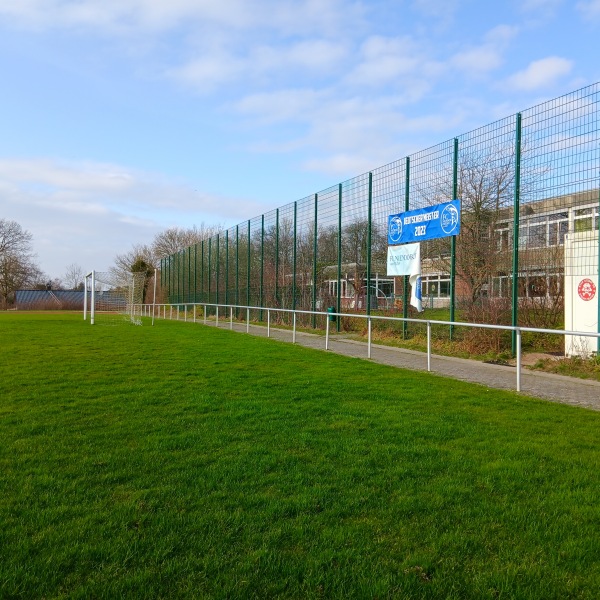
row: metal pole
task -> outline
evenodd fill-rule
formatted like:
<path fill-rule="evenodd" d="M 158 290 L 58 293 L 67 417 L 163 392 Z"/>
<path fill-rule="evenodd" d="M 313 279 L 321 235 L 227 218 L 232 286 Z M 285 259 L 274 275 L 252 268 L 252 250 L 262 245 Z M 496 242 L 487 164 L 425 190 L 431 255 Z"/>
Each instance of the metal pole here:
<path fill-rule="evenodd" d="M 239 305 L 239 225 L 236 225 L 236 259 L 235 282 L 235 294 L 236 314 L 237 318 L 237 305 Z"/>
<path fill-rule="evenodd" d="M 293 315 L 293 334 L 292 343 L 296 343 L 296 313 L 294 310 Z"/>
<path fill-rule="evenodd" d="M 367 356 L 370 360 L 371 356 L 372 334 L 372 321 L 370 315 L 368 318 L 368 352 Z"/>
<path fill-rule="evenodd" d="M 187 322 L 187 320 L 188 304 L 184 305 L 184 322 Z"/>
<path fill-rule="evenodd" d="M 230 307 L 230 329 L 233 330 L 233 307 Z"/>
<path fill-rule="evenodd" d="M 261 308 L 259 317 L 259 321 L 262 322 L 263 320 L 263 311 L 262 309 L 264 301 L 264 213 L 261 217 L 261 245 L 260 268 L 260 300 L 259 304 Z"/>
<path fill-rule="evenodd" d="M 297 251 L 296 247 L 297 243 L 297 201 L 294 202 L 293 233 L 293 267 L 292 290 L 292 310 L 296 311 L 296 287 L 297 283 L 296 278 L 297 256 Z M 295 319 L 295 312 L 294 317 Z"/>
<path fill-rule="evenodd" d="M 152 315 L 152 326 L 154 326 L 156 307 L 156 301 L 157 279 L 157 269 L 155 269 L 154 272 L 154 277 L 153 294 Z"/>
<path fill-rule="evenodd" d="M 522 117 L 521 113 L 517 113 L 516 118 L 515 153 L 515 172 L 514 195 L 514 212 L 513 235 L 513 256 L 512 267 L 513 271 L 512 280 L 512 324 L 514 328 L 518 325 L 518 283 L 519 261 L 519 224 L 520 202 L 520 173 L 521 151 Z M 517 340 L 516 331 L 512 332 L 512 354 L 516 353 Z"/>
<path fill-rule="evenodd" d="M 216 308 L 216 315 L 215 326 L 218 327 L 219 319 L 219 307 L 217 303 Z"/>
<path fill-rule="evenodd" d="M 410 183 L 410 157 L 406 157 L 405 178 L 405 211 L 409 211 Z M 403 281 L 403 318 L 408 319 L 408 307 L 409 299 L 408 294 L 409 276 L 404 276 Z M 403 339 L 406 339 L 408 334 L 408 321 L 404 320 L 403 323 Z"/>
<path fill-rule="evenodd" d="M 90 317 L 90 322 L 92 326 L 95 322 L 95 272 L 96 271 L 92 270 L 91 275 L 91 283 L 92 287 L 91 292 L 91 296 Z"/>
<path fill-rule="evenodd" d="M 598 266 L 600 269 L 600 184 L 599 187 L 599 200 L 598 215 L 596 218 L 595 229 L 598 233 Z M 600 298 L 597 302 L 597 332 L 600 333 Z M 600 356 L 600 337 L 597 337 L 597 356 Z M 598 282 L 600 286 L 600 277 Z"/>
<path fill-rule="evenodd" d="M 246 316 L 246 332 L 249 333 L 250 312 L 250 311 L 249 307 L 248 309 L 247 307 Z"/>
<path fill-rule="evenodd" d="M 452 236 L 451 241 L 451 254 L 450 277 L 450 321 L 455 323 L 455 286 L 456 264 L 456 236 Z M 459 143 L 458 138 L 454 138 L 453 163 L 453 179 L 452 200 L 456 200 L 458 193 L 458 159 Z M 454 330 L 454 326 L 450 325 L 450 338 L 452 341 Z"/>
<path fill-rule="evenodd" d="M 312 306 L 311 310 L 313 311 L 312 318 L 312 328 L 316 329 L 316 315 L 314 311 L 316 311 L 317 287 L 317 253 L 318 231 L 318 224 L 317 220 L 318 216 L 318 194 L 314 194 L 314 222 L 313 245 L 313 271 L 312 294 Z"/>
<path fill-rule="evenodd" d="M 427 320 L 427 371 L 430 372 L 431 370 L 431 322 Z"/>
<path fill-rule="evenodd" d="M 325 350 L 329 350 L 329 337 L 330 325 L 329 316 L 326 316 L 326 327 L 325 346 Z"/>
<path fill-rule="evenodd" d="M 219 303 L 220 279 L 220 237 L 218 233 L 216 236 L 216 298 L 215 303 L 217 304 Z"/>
<path fill-rule="evenodd" d="M 371 315 L 371 304 L 370 300 L 371 296 L 370 290 L 371 280 L 371 258 L 372 252 L 371 248 L 372 238 L 372 172 L 369 172 L 368 187 L 368 207 L 367 240 L 367 278 L 366 291 L 367 295 L 366 300 L 366 314 Z"/>
<path fill-rule="evenodd" d="M 229 292 L 229 236 L 228 234 L 229 230 L 226 230 L 225 235 L 225 248 L 226 252 L 225 263 L 225 304 L 227 305 L 229 304 L 228 299 L 229 295 L 228 290 Z"/>
<path fill-rule="evenodd" d="M 275 305 L 279 307 L 279 291 L 278 287 L 279 273 L 279 207 L 276 210 L 276 219 L 275 242 Z"/>
<path fill-rule="evenodd" d="M 209 304 L 212 300 L 211 295 L 212 265 L 211 266 L 212 260 L 212 238 L 209 238 L 208 243 L 208 273 L 207 271 L 208 287 L 207 300 Z M 205 312 L 208 312 L 208 306 L 205 307 Z"/>
<path fill-rule="evenodd" d="M 270 310 L 271 309 L 267 308 L 267 337 L 270 338 Z"/>
<path fill-rule="evenodd" d="M 517 371 L 517 391 L 520 392 L 521 390 L 522 355 L 522 333 L 519 327 L 515 330 L 516 336 L 516 343 L 517 341 L 516 353 L 517 365 L 516 363 Z"/>
<path fill-rule="evenodd" d="M 336 312 L 341 314 L 341 276 L 342 254 L 342 186 L 341 182 L 338 186 L 338 228 L 337 251 L 338 256 L 337 273 L 337 291 Z M 336 326 L 337 332 L 340 332 L 341 326 L 341 319 L 338 315 L 336 319 Z"/>
<path fill-rule="evenodd" d="M 84 301 L 83 316 L 83 320 L 86 321 L 87 319 L 87 309 L 88 301 L 87 297 L 88 291 L 88 279 L 89 275 L 84 276 Z"/>
<path fill-rule="evenodd" d="M 248 233 L 247 254 L 247 288 L 246 297 L 247 295 L 246 302 L 247 306 L 250 306 L 250 284 L 251 268 L 250 261 L 251 257 L 250 250 L 250 245 L 251 225 L 250 220 L 248 220 L 247 233 Z"/>

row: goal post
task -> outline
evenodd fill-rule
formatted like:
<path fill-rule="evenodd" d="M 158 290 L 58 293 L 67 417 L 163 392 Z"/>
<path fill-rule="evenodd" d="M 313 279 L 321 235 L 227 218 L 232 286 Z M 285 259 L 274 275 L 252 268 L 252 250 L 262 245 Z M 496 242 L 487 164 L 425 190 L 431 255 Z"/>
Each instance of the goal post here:
<path fill-rule="evenodd" d="M 114 271 L 103 272 L 94 270 L 85 275 L 84 288 L 84 321 L 90 314 L 90 324 L 98 323 L 115 325 L 128 322 L 138 325 L 142 324 L 142 313 L 148 281 L 145 272 L 127 273 L 122 273 Z M 154 310 L 155 296 L 152 302 Z"/>

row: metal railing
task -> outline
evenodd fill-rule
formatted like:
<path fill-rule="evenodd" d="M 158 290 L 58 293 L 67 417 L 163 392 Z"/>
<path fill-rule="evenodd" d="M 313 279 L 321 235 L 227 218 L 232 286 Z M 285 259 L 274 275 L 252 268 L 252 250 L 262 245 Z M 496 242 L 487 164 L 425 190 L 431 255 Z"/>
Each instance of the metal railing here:
<path fill-rule="evenodd" d="M 183 321 L 188 322 L 188 308 L 193 307 L 192 322 L 198 322 L 196 307 L 202 307 L 202 322 L 205 326 L 208 322 L 207 307 L 215 310 L 214 320 L 215 326 L 219 328 L 219 309 L 224 309 L 225 320 L 229 322 L 229 328 L 233 330 L 234 321 L 240 323 L 240 319 L 234 319 L 234 312 L 245 311 L 246 332 L 249 333 L 251 321 L 250 316 L 251 311 L 266 312 L 267 337 L 271 338 L 271 313 L 286 313 L 292 315 L 292 343 L 296 343 L 297 333 L 297 314 L 326 317 L 324 350 L 329 350 L 330 342 L 330 326 L 333 316 L 337 319 L 343 317 L 367 320 L 367 358 L 372 359 L 372 321 L 394 321 L 402 323 L 409 322 L 425 324 L 427 331 L 427 346 L 426 351 L 427 371 L 431 373 L 432 345 L 432 325 L 489 329 L 514 332 L 516 340 L 516 391 L 521 392 L 522 360 L 522 333 L 538 333 L 582 337 L 600 338 L 600 333 L 513 326 L 451 321 L 430 320 L 339 312 L 300 310 L 231 304 L 199 303 L 187 303 L 179 305 L 160 304 L 152 305 L 139 305 L 140 316 L 160 318 L 162 309 L 162 318 L 166 320 L 168 307 L 168 319 L 173 320 L 173 312 L 176 311 L 176 320 L 180 320 L 180 307 L 183 307 Z M 262 323 L 265 321 L 254 321 L 254 323 Z"/>

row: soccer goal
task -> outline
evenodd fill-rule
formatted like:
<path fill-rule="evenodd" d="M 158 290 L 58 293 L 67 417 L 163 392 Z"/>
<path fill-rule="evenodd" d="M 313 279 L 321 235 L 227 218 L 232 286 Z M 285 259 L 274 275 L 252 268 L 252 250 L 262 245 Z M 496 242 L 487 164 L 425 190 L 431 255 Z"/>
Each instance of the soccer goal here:
<path fill-rule="evenodd" d="M 142 325 L 141 317 L 145 299 L 147 281 L 145 273 L 124 273 L 92 271 L 85 276 L 84 313 L 84 320 L 86 320 L 89 311 L 91 325 L 98 323 L 113 325 L 129 322 L 138 325 Z"/>

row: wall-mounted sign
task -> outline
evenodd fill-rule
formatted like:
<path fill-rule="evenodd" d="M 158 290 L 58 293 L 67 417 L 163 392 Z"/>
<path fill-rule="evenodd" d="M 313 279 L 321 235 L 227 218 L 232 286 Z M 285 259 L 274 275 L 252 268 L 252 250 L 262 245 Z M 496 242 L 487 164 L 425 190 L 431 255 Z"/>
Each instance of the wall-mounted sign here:
<path fill-rule="evenodd" d="M 388 216 L 388 245 L 395 245 L 453 236 L 460 234 L 460 200 L 456 199 L 442 204 Z"/>

